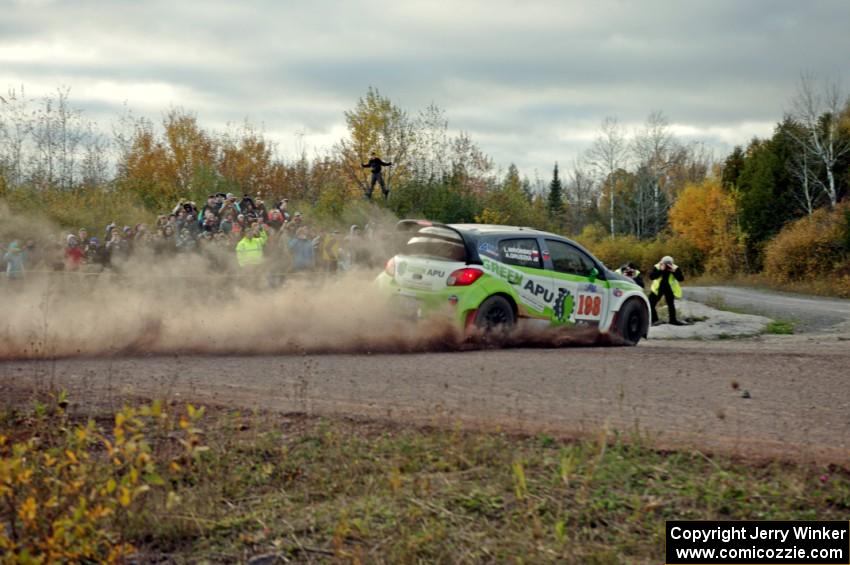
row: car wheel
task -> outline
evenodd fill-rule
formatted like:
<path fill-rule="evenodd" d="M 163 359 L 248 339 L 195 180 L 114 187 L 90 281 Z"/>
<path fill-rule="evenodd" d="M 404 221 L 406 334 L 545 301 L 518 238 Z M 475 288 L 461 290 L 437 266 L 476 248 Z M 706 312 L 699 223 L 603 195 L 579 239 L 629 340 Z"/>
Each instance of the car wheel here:
<path fill-rule="evenodd" d="M 487 332 L 491 332 L 495 330 L 502 331 L 508 330 L 514 326 L 516 319 L 512 306 L 506 299 L 500 296 L 491 296 L 482 303 L 476 314 L 475 321 L 475 325 L 479 328 Z"/>
<path fill-rule="evenodd" d="M 624 345 L 634 346 L 640 341 L 647 323 L 647 316 L 646 309 L 638 299 L 633 299 L 626 302 L 619 312 L 616 330 Z"/>

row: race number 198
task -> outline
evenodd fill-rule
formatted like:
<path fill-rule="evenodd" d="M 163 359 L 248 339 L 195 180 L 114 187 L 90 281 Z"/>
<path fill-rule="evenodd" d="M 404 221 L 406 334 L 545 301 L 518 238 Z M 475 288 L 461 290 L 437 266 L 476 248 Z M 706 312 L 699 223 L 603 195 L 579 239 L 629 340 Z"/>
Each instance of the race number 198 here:
<path fill-rule="evenodd" d="M 578 295 L 578 306 L 576 314 L 576 318 L 597 318 L 600 316 L 601 306 L 601 297 L 597 295 L 583 294 Z"/>

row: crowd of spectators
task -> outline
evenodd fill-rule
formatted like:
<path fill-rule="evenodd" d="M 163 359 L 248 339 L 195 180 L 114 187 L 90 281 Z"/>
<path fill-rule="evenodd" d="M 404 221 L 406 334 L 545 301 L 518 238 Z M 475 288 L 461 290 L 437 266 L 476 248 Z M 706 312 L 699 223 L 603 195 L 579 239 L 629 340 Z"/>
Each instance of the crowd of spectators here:
<path fill-rule="evenodd" d="M 262 277 L 272 286 L 279 285 L 289 273 L 316 271 L 332 272 L 350 270 L 354 264 L 370 262 L 369 247 L 372 231 L 369 223 L 362 229 L 354 224 L 343 234 L 334 229 L 322 229 L 309 223 L 300 212 L 290 213 L 285 198 L 268 207 L 262 199 L 245 196 L 238 198 L 229 192 L 209 195 L 202 207 L 191 201 L 181 201 L 167 214 L 160 215 L 153 226 L 142 224 L 120 226 L 110 222 L 99 237 L 84 227 L 45 242 L 12 240 L 0 248 L 7 278 L 13 280 L 23 279 L 28 271 L 58 271 L 83 273 L 120 272 L 131 262 L 155 261 L 169 257 L 199 256 L 206 265 L 206 273 Z"/>

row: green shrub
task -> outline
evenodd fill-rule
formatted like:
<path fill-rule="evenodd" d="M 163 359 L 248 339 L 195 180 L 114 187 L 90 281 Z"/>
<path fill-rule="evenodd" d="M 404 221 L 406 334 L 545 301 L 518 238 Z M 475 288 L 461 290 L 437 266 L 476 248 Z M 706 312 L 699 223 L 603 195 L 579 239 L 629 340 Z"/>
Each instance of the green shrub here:
<path fill-rule="evenodd" d="M 35 229 L 34 237 L 43 236 L 43 232 L 62 228 L 66 228 L 75 231 L 81 227 L 86 227 L 90 232 L 100 234 L 108 223 L 116 222 L 120 225 L 133 225 L 137 223 L 153 223 L 157 214 L 146 209 L 134 195 L 105 188 L 78 189 L 71 191 L 21 188 L 19 189 L 8 189 L 0 202 L 0 213 L 4 218 L 3 230 L 8 232 L 5 217 L 9 216 L 11 220 L 21 223 L 24 230 L 17 229 L 16 233 L 32 233 Z"/>

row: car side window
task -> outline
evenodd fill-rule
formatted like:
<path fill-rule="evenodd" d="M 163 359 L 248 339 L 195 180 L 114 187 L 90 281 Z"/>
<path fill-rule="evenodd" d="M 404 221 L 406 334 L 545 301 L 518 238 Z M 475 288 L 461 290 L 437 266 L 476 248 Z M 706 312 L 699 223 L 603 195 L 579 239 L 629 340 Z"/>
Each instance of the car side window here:
<path fill-rule="evenodd" d="M 499 241 L 499 254 L 501 261 L 507 264 L 512 265 L 543 269 L 540 249 L 537 240 L 529 238 L 523 238 L 521 239 L 507 239 Z"/>
<path fill-rule="evenodd" d="M 546 242 L 555 271 L 562 273 L 583 276 L 590 276 L 591 272 L 595 267 L 594 263 L 587 255 L 576 248 L 563 242 L 547 239 Z"/>

